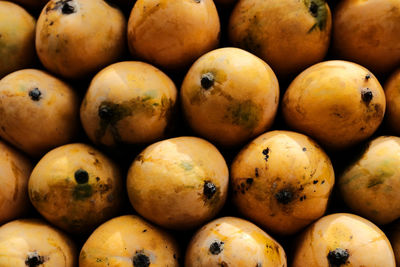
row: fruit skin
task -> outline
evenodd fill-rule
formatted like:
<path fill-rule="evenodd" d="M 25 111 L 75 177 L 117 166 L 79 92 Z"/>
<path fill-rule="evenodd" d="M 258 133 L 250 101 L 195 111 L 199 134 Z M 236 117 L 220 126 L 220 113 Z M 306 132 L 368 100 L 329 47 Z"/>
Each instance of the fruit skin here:
<path fill-rule="evenodd" d="M 216 266 L 255 266 L 286 267 L 286 255 L 281 245 L 265 232 L 251 222 L 239 218 L 231 217 L 222 217 L 207 224 L 196 232 L 189 244 L 186 252 L 185 263 L 185 267 Z"/>
<path fill-rule="evenodd" d="M 222 155 L 212 144 L 200 138 L 183 136 L 164 140 L 150 145 L 139 154 L 131 165 L 127 176 L 127 188 L 130 201 L 136 211 L 145 218 L 163 227 L 178 230 L 194 228 L 215 216 L 222 207 L 226 200 L 229 180 L 228 168 Z"/>
<path fill-rule="evenodd" d="M 180 93 L 184 114 L 191 127 L 200 135 L 220 145 L 228 147 L 240 145 L 267 130 L 273 122 L 277 111 L 279 99 L 279 86 L 277 78 L 271 68 L 261 59 L 239 48 L 220 48 L 212 51 L 204 55 L 195 62 L 189 70 L 184 79 Z M 204 75 L 212 75 L 212 85 L 204 87 Z"/>
<path fill-rule="evenodd" d="M 307 67 L 323 60 L 329 47 L 332 21 L 331 14 L 328 4 L 322 0 L 304 0 L 300 1 L 286 0 L 274 1 L 276 0 L 240 0 L 236 5 L 231 15 L 229 23 L 229 38 L 234 45 L 242 48 L 260 57 L 268 63 L 278 76 L 287 77 L 303 70 Z"/>
<path fill-rule="evenodd" d="M 395 0 L 371 0 L 367 1 L 351 0 L 344 0 L 339 3 L 335 10 L 333 21 L 333 37 L 332 48 L 339 57 L 358 63 L 366 67 L 376 74 L 384 74 L 390 72 L 400 65 L 400 2 Z"/>
<path fill-rule="evenodd" d="M 112 146 L 121 143 L 128 143 L 133 144 L 150 142 L 162 138 L 166 129 L 171 120 L 171 116 L 174 111 L 177 93 L 176 87 L 171 79 L 158 69 L 146 63 L 130 61 L 117 63 L 107 67 L 97 74 L 93 79 L 82 103 L 80 113 L 83 126 L 87 134 L 94 143 Z M 107 111 L 107 114 L 101 114 L 101 111 Z"/>
<path fill-rule="evenodd" d="M 87 233 L 101 223 L 117 214 L 121 204 L 122 183 L 119 171 L 116 165 L 109 159 L 99 151 L 88 145 L 77 143 L 61 146 L 48 152 L 36 165 L 31 174 L 28 185 L 29 196 L 32 203 L 42 216 L 54 225 L 70 233 Z"/>
<path fill-rule="evenodd" d="M 340 177 L 338 184 L 343 198 L 346 204 L 356 213 L 378 224 L 387 224 L 400 217 L 400 182 L 398 178 L 400 175 L 400 138 L 393 136 L 381 136 L 369 142 L 366 149 L 344 172 Z"/>
<path fill-rule="evenodd" d="M 37 219 L 23 219 L 10 222 L 0 227 L 0 267 L 16 267 L 39 266 L 38 262 L 44 262 L 40 266 L 56 266 L 75 267 L 77 263 L 77 253 L 75 245 L 69 237 L 59 230 L 53 227 L 41 220 Z M 32 260 L 29 266 L 29 255 L 33 256 L 36 255 L 38 261 Z"/>
<path fill-rule="evenodd" d="M 179 250 L 175 241 L 168 233 L 156 227 L 139 217 L 132 215 L 126 215 L 111 219 L 98 227 L 91 235 L 85 243 L 80 253 L 79 262 L 79 267 L 98 267 L 103 266 L 140 267 L 149 265 L 131 264 L 134 259 L 144 255 L 148 258 L 150 266 L 165 266 L 178 267 Z"/>
<path fill-rule="evenodd" d="M 326 267 L 345 266 L 354 266 L 377 267 L 383 266 L 392 267 L 396 267 L 393 251 L 390 243 L 385 234 L 375 225 L 369 221 L 361 217 L 352 214 L 342 213 L 337 213 L 323 217 L 312 225 L 307 228 L 300 238 L 294 253 L 293 267 L 316 266 Z M 327 254 L 339 248 L 345 250 L 349 254 L 345 264 L 339 265 L 329 264 Z"/>
<path fill-rule="evenodd" d="M 69 79 L 74 79 L 81 78 L 96 71 L 117 60 L 122 55 L 125 46 L 126 24 L 125 18 L 121 11 L 111 6 L 102 0 L 50 0 L 43 9 L 40 15 L 37 23 L 36 38 L 36 50 L 39 57 L 44 66 L 50 71 Z M 107 23 L 103 23 L 106 17 Z"/>
<path fill-rule="evenodd" d="M 2 141 L 0 141 L 0 184 L 1 182 L 0 191 L 0 225 L 6 222 L 22 216 L 30 206 L 27 189 L 28 180 L 33 166 L 27 157 Z"/>
<path fill-rule="evenodd" d="M 293 129 L 308 135 L 317 140 L 320 144 L 329 149 L 336 150 L 347 148 L 360 142 L 371 136 L 382 122 L 385 113 L 386 103 L 384 92 L 378 80 L 369 70 L 357 64 L 339 60 L 320 62 L 310 67 L 297 76 L 292 82 L 284 95 L 282 103 L 282 110 L 285 121 Z"/>
<path fill-rule="evenodd" d="M 163 68 L 174 70 L 183 69 L 190 65 L 193 61 L 205 53 L 217 47 L 219 42 L 220 23 L 217 10 L 212 0 L 137 0 L 132 10 L 128 23 L 128 41 L 130 52 L 134 57 L 138 57 Z"/>
<path fill-rule="evenodd" d="M 0 78 L 2 78 L 6 75 L 17 70 L 28 67 L 33 64 L 35 57 L 35 44 L 34 40 L 36 21 L 25 9 L 13 3 L 6 1 L 0 1 L 0 30 L 1 34 L 0 43 Z"/>
<path fill-rule="evenodd" d="M 334 171 L 329 158 L 317 143 L 302 134 L 288 131 L 272 131 L 259 136 L 241 150 L 234 160 L 231 167 L 231 186 L 233 190 L 233 201 L 238 210 L 246 217 L 272 232 L 282 235 L 294 234 L 304 227 L 324 214 L 327 206 L 328 200 L 334 184 Z"/>
<path fill-rule="evenodd" d="M 31 156 L 38 157 L 53 148 L 70 142 L 75 137 L 79 124 L 79 100 L 77 95 L 70 86 L 57 78 L 41 70 L 29 69 L 25 69 L 9 74 L 0 81 L 0 137 Z"/>
<path fill-rule="evenodd" d="M 388 125 L 395 135 L 400 135 L 400 69 L 399 69 L 393 73 L 386 82 L 384 87 L 386 99 L 386 121 Z"/>

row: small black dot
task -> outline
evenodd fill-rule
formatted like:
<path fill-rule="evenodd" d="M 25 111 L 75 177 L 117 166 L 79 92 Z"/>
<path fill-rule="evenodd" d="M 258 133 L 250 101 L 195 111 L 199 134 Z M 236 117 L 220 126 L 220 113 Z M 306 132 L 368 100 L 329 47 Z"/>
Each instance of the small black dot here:
<path fill-rule="evenodd" d="M 217 188 L 216 187 L 213 183 L 209 181 L 205 181 L 204 187 L 203 189 L 203 193 L 206 197 L 207 199 L 211 199 L 216 192 Z"/>
<path fill-rule="evenodd" d="M 223 250 L 223 246 L 224 242 L 220 241 L 216 241 L 214 242 L 210 245 L 209 250 L 211 254 L 216 255 L 220 254 Z"/>
<path fill-rule="evenodd" d="M 305 151 L 303 152 L 307 151 L 306 147 L 304 147 L 303 146 L 302 151 Z"/>
<path fill-rule="evenodd" d="M 267 148 L 263 150 L 262 153 L 265 157 L 266 162 L 267 161 L 269 157 L 269 152 L 270 152 L 269 148 Z"/>
<path fill-rule="evenodd" d="M 365 80 L 368 80 L 372 77 L 370 76 L 372 75 L 368 74 L 365 76 Z"/>
<path fill-rule="evenodd" d="M 318 180 L 314 180 L 313 183 L 313 184 L 317 184 L 318 182 Z"/>
<path fill-rule="evenodd" d="M 78 184 L 83 184 L 87 183 L 89 179 L 89 175 L 88 175 L 87 171 L 86 171 L 82 169 L 78 169 L 75 173 L 74 175 L 75 179 Z"/>
<path fill-rule="evenodd" d="M 41 91 L 37 88 L 35 88 L 31 90 L 30 89 L 29 94 L 30 98 L 34 101 L 39 101 L 41 97 Z"/>
<path fill-rule="evenodd" d="M 214 75 L 212 73 L 208 72 L 209 73 L 202 74 L 201 79 L 201 85 L 204 89 L 208 89 L 214 85 Z"/>

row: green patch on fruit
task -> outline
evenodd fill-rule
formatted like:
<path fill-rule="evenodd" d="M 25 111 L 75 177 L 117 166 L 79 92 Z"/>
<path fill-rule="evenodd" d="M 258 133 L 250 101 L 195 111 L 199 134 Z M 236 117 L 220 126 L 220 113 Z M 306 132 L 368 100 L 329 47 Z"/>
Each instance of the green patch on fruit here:
<path fill-rule="evenodd" d="M 225 116 L 225 118 L 229 119 L 234 125 L 240 126 L 246 129 L 252 129 L 257 126 L 260 119 L 259 115 L 261 112 L 261 108 L 252 101 L 248 100 L 244 101 L 235 100 L 230 103 L 227 109 Z"/>
<path fill-rule="evenodd" d="M 304 0 L 304 3 L 310 14 L 315 20 L 315 24 L 309 29 L 308 33 L 310 33 L 317 29 L 317 28 L 321 31 L 325 30 L 327 24 L 328 16 L 328 8 L 327 8 L 325 0 Z"/>
<path fill-rule="evenodd" d="M 180 163 L 180 167 L 182 167 L 185 171 L 189 171 L 193 169 L 193 164 L 191 162 L 187 161 L 183 161 Z"/>
<path fill-rule="evenodd" d="M 260 38 L 263 32 L 262 27 L 263 22 L 261 22 L 262 14 L 252 12 L 248 11 L 248 14 L 244 15 L 244 20 L 248 25 L 240 40 L 236 43 L 239 47 L 247 51 L 249 51 L 257 55 L 261 54 L 262 47 L 261 44 L 265 44 Z M 233 31 L 235 30 L 230 30 Z"/>
<path fill-rule="evenodd" d="M 72 193 L 74 200 L 80 200 L 78 201 L 84 200 L 92 196 L 93 192 L 92 186 L 89 184 L 77 184 L 74 189 Z"/>

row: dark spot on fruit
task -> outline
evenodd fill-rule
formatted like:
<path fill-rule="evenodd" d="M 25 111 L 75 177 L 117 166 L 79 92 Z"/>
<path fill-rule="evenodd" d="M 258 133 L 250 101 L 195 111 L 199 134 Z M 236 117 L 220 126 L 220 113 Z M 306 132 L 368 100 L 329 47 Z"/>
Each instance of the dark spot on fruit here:
<path fill-rule="evenodd" d="M 275 197 L 279 203 L 283 204 L 287 204 L 291 202 L 293 199 L 293 194 L 291 190 L 287 189 L 283 189 L 281 190 L 275 194 Z"/>
<path fill-rule="evenodd" d="M 214 85 L 214 75 L 210 72 L 206 73 L 201 75 L 201 84 L 202 88 L 207 89 L 208 89 Z"/>
<path fill-rule="evenodd" d="M 303 152 L 307 151 L 306 147 L 304 147 L 303 146 L 302 151 L 305 151 Z"/>
<path fill-rule="evenodd" d="M 222 261 L 219 265 L 221 267 L 228 267 L 228 264 L 226 262 Z"/>
<path fill-rule="evenodd" d="M 71 1 L 64 1 L 63 5 L 62 6 L 61 10 L 63 14 L 71 14 L 76 12 L 75 8 L 71 5 L 68 3 Z"/>
<path fill-rule="evenodd" d="M 197 3 L 200 3 L 202 1 L 200 0 L 193 0 Z"/>
<path fill-rule="evenodd" d="M 30 98 L 34 101 L 39 101 L 41 97 L 41 91 L 37 88 L 35 88 L 31 90 L 30 89 L 29 94 Z"/>
<path fill-rule="evenodd" d="M 325 183 L 325 180 L 324 180 L 320 183 L 323 184 Z"/>
<path fill-rule="evenodd" d="M 302 201 L 306 199 L 306 195 L 300 197 L 300 201 Z"/>
<path fill-rule="evenodd" d="M 87 171 L 86 171 L 82 169 L 78 169 L 75 173 L 74 175 L 75 179 L 78 184 L 85 184 L 87 183 L 89 179 L 89 175 L 88 175 Z"/>
<path fill-rule="evenodd" d="M 318 182 L 318 180 L 314 180 L 313 183 L 313 184 L 317 184 Z"/>
<path fill-rule="evenodd" d="M 209 250 L 211 254 L 216 255 L 220 254 L 223 250 L 223 246 L 224 242 L 220 241 L 216 241 L 214 242 L 210 245 Z"/>
<path fill-rule="evenodd" d="M 365 76 L 365 80 L 368 80 L 372 77 L 370 76 L 372 75 L 368 74 Z"/>
<path fill-rule="evenodd" d="M 313 17 L 317 17 L 318 15 L 318 6 L 315 2 L 311 2 L 309 9 L 310 12 Z"/>
<path fill-rule="evenodd" d="M 247 184 L 250 185 L 252 184 L 254 180 L 252 179 L 254 178 L 247 178 L 246 181 Z"/>
<path fill-rule="evenodd" d="M 362 101 L 368 106 L 371 101 L 373 97 L 373 94 L 369 88 L 364 88 L 361 92 Z"/>
<path fill-rule="evenodd" d="M 39 255 L 38 252 L 34 251 L 35 252 L 28 252 L 27 259 L 26 257 L 25 264 L 29 267 L 35 267 L 43 264 L 45 260 L 44 261 L 44 257 Z"/>
<path fill-rule="evenodd" d="M 142 232 L 145 233 L 143 232 L 147 232 L 147 229 L 144 229 Z"/>
<path fill-rule="evenodd" d="M 265 157 L 265 161 L 268 161 L 269 156 L 269 152 L 270 152 L 269 148 L 267 148 L 263 150 L 262 153 Z"/>
<path fill-rule="evenodd" d="M 327 256 L 329 262 L 331 266 L 338 267 L 342 265 L 345 265 L 350 255 L 349 256 L 348 250 L 345 250 L 341 248 L 336 248 L 335 250 L 331 251 L 330 250 Z"/>
<path fill-rule="evenodd" d="M 49 24 L 49 26 L 52 26 L 54 23 L 54 21 L 51 21 Z"/>
<path fill-rule="evenodd" d="M 258 168 L 255 168 L 255 176 L 258 177 L 259 177 L 259 173 Z"/>
<path fill-rule="evenodd" d="M 213 197 L 217 190 L 216 186 L 211 182 L 209 181 L 205 181 L 203 189 L 203 193 L 206 197 L 207 199 L 211 199 Z"/>
<path fill-rule="evenodd" d="M 149 257 L 145 255 L 140 252 L 136 252 L 135 256 L 133 258 L 133 263 L 134 267 L 146 267 L 150 266 L 150 261 Z"/>
<path fill-rule="evenodd" d="M 326 28 L 328 17 L 329 12 L 328 11 L 325 0 L 312 0 L 309 5 L 308 8 L 309 12 L 314 19 L 315 19 L 315 23 L 313 25 L 309 30 L 308 33 L 310 33 L 314 30 L 318 28 L 322 31 Z"/>
<path fill-rule="evenodd" d="M 175 259 L 177 258 L 175 252 L 173 255 L 174 260 Z"/>
<path fill-rule="evenodd" d="M 256 266 L 257 267 L 262 267 L 262 264 L 261 263 L 257 263 Z"/>
<path fill-rule="evenodd" d="M 110 120 L 113 116 L 113 111 L 110 106 L 106 104 L 103 104 L 99 106 L 98 112 L 98 116 L 103 120 Z"/>
<path fill-rule="evenodd" d="M 86 184 L 77 184 L 74 189 L 72 193 L 73 198 L 76 200 L 84 200 L 89 197 L 92 196 L 93 190 L 90 184 L 84 183 Z"/>
<path fill-rule="evenodd" d="M 100 178 L 98 177 L 96 177 L 96 181 L 99 182 L 100 180 Z"/>

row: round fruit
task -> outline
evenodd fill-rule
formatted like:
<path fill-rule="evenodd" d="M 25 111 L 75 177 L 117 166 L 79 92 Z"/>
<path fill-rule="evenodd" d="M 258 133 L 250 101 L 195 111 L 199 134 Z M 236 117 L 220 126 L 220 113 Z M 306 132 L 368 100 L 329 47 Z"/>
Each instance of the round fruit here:
<path fill-rule="evenodd" d="M 360 64 L 377 73 L 384 73 L 389 72 L 400 65 L 400 1 L 396 0 L 370 0 L 366 1 L 352 0 L 343 0 L 336 8 L 333 21 L 334 22 L 333 37 L 333 48 L 339 56 L 346 59 Z"/>
<path fill-rule="evenodd" d="M 65 234 L 40 220 L 36 219 L 25 219 L 10 222 L 0 227 L 0 266 L 5 267 L 21 267 L 52 266 L 56 266 L 75 267 L 77 263 L 76 261 L 77 255 L 75 245 Z"/>
<path fill-rule="evenodd" d="M 282 107 L 284 117 L 289 126 L 314 138 L 324 146 L 331 149 L 343 149 L 365 140 L 373 134 L 383 120 L 386 105 L 384 92 L 378 80 L 365 68 L 357 64 L 344 61 L 335 60 L 322 62 L 312 66 L 296 77 L 287 90 L 283 98 Z"/>
<path fill-rule="evenodd" d="M 32 169 L 32 165 L 28 159 L 22 154 L 0 140 L 0 212 L 0 225 L 15 218 L 22 216 L 30 205 L 27 190 L 28 179 Z"/>
<path fill-rule="evenodd" d="M 367 220 L 355 215 L 342 213 L 328 215 L 322 218 L 309 227 L 303 234 L 300 239 L 295 250 L 293 263 L 293 267 L 315 266 L 326 267 L 356 266 L 371 267 L 385 266 L 386 267 L 396 267 L 392 247 L 384 233 L 376 226 Z"/>
<path fill-rule="evenodd" d="M 231 182 L 233 190 L 233 199 L 240 212 L 258 224 L 272 231 L 283 235 L 292 234 L 322 216 L 325 212 L 330 194 L 334 184 L 334 172 L 330 160 L 323 150 L 313 141 L 306 136 L 298 133 L 286 131 L 272 131 L 264 134 L 255 139 L 242 150 L 234 160 L 231 169 Z"/>
<path fill-rule="evenodd" d="M 153 222 L 167 228 L 178 229 L 187 229 L 196 227 L 215 216 L 222 207 L 227 197 L 228 178 L 228 170 L 225 160 L 218 150 L 210 143 L 202 139 L 194 137 L 178 137 L 158 142 L 149 146 L 136 157 L 128 172 L 127 185 L 128 194 L 132 205 L 139 214 Z"/>
<path fill-rule="evenodd" d="M 26 69 L 9 74 L 0 81 L 0 137 L 27 153 L 33 156 L 38 156 L 43 154 L 53 148 L 70 142 L 75 137 L 79 124 L 79 100 L 76 94 L 71 87 L 62 81 L 40 70 Z"/>
<path fill-rule="evenodd" d="M 57 74 L 70 79 L 80 78 L 100 69 L 117 60 L 123 52 L 125 46 L 126 22 L 125 18 L 121 11 L 102 0 L 50 0 L 42 11 L 38 20 L 36 34 L 36 48 L 38 56 L 45 67 L 49 70 Z"/>
<path fill-rule="evenodd" d="M 330 10 L 328 4 L 323 0 L 310 0 L 304 1 L 282 0 L 278 1 L 272 0 L 240 0 L 231 15 L 229 26 L 229 35 L 231 42 L 235 45 L 255 54 L 265 60 L 279 76 L 287 76 L 291 74 L 295 74 L 303 70 L 307 67 L 318 62 L 322 61 L 329 47 L 332 19 Z"/>
<path fill-rule="evenodd" d="M 274 73 L 266 63 L 257 57 L 243 50 L 236 48 L 222 48 L 207 53 L 195 62 L 186 75 L 181 88 L 181 96 L 184 113 L 191 127 L 202 136 L 224 146 L 232 146 L 239 145 L 264 132 L 271 126 L 276 114 L 279 98 L 279 86 L 278 81 Z"/>
<path fill-rule="evenodd" d="M 35 55 L 35 45 L 34 41 L 36 20 L 23 8 L 13 3 L 5 1 L 1 1 L 0 4 L 0 78 L 14 71 L 25 68 L 33 63 Z"/>
<path fill-rule="evenodd" d="M 92 81 L 81 106 L 81 120 L 86 132 L 92 141 L 96 143 L 110 146 L 120 143 L 130 143 L 130 144 L 151 142 L 164 136 L 167 125 L 169 124 L 176 100 L 177 91 L 175 85 L 169 77 L 156 68 L 146 63 L 140 62 L 120 62 L 107 67 L 97 74 Z"/>
<path fill-rule="evenodd" d="M 87 232 L 106 220 L 117 214 L 119 208 L 121 203 L 122 185 L 118 169 L 110 160 L 100 152 L 90 146 L 83 144 L 69 144 L 57 148 L 47 153 L 38 163 L 33 170 L 29 180 L 28 189 L 30 200 L 37 210 L 51 223 L 69 232 L 78 233 L 83 233 Z"/>
<path fill-rule="evenodd" d="M 242 219 L 231 217 L 222 217 L 211 222 L 201 228 L 193 237 L 187 249 L 185 261 L 185 267 L 234 266 L 254 266 L 259 267 L 263 266 L 274 267 L 286 267 L 286 255 L 281 245 L 261 229 L 252 223 Z"/>
<path fill-rule="evenodd" d="M 177 259 L 179 250 L 176 243 L 170 235 L 140 218 L 141 217 L 129 215 L 118 217 L 106 222 L 97 228 L 91 235 L 82 248 L 79 259 L 79 267 L 123 266 L 138 267 L 158 266 L 162 267 L 166 266 L 175 267 L 179 266 Z"/>
<path fill-rule="evenodd" d="M 220 24 L 217 10 L 212 0 L 137 0 L 130 15 L 128 26 L 128 42 L 130 50 L 132 54 L 161 67 L 168 69 L 178 69 L 185 68 L 201 55 L 217 47 L 219 40 Z"/>
<path fill-rule="evenodd" d="M 393 130 L 396 135 L 400 135 L 400 69 L 399 69 L 391 75 L 388 80 L 384 87 L 386 99 L 387 108 L 386 109 L 386 118 L 390 128 Z"/>

